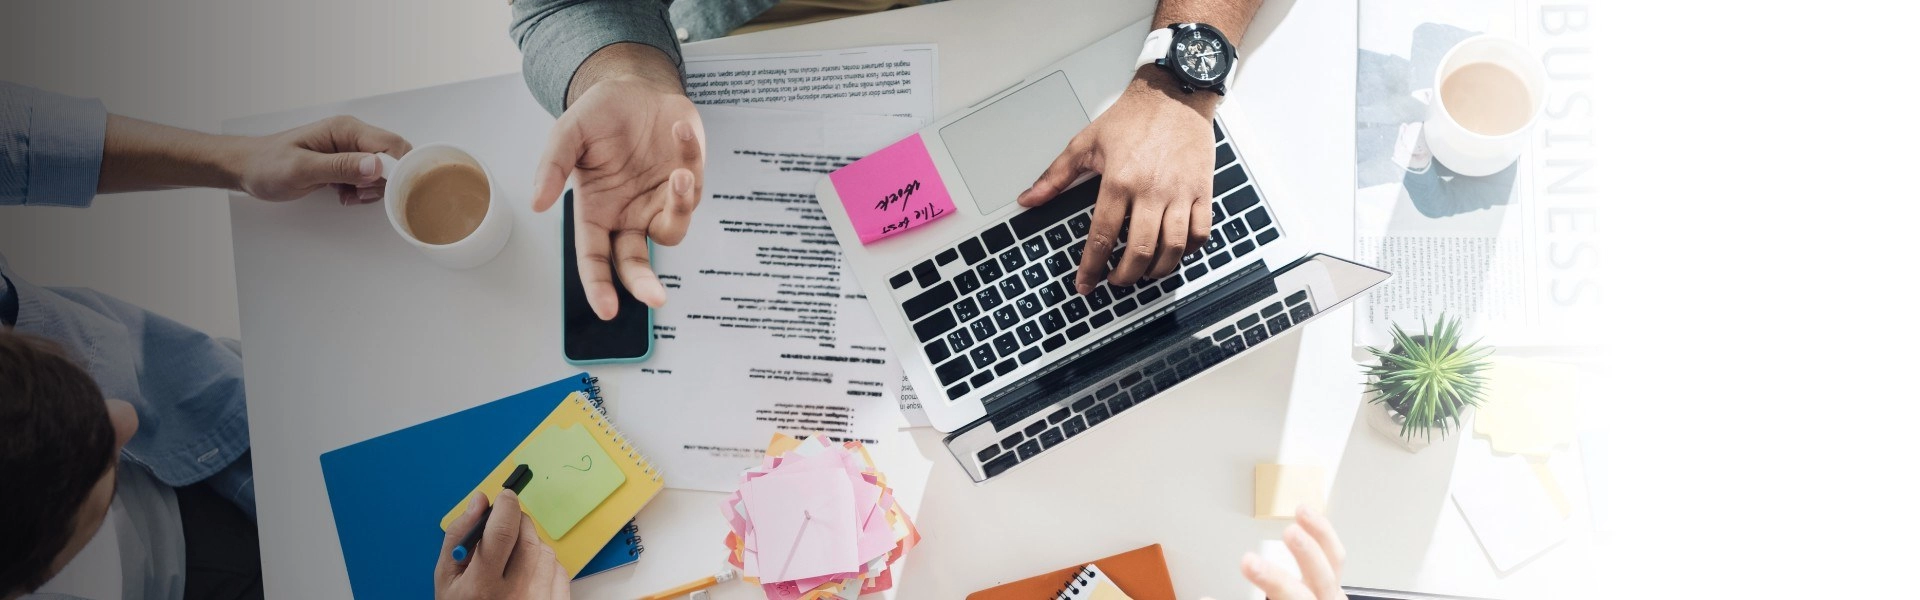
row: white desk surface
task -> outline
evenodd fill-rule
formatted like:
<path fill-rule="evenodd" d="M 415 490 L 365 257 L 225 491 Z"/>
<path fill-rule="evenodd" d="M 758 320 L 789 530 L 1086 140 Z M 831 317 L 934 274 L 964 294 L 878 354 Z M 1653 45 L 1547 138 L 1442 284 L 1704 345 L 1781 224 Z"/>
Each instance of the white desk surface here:
<path fill-rule="evenodd" d="M 558 353 L 559 211 L 535 216 L 528 207 L 533 165 L 551 122 L 515 74 L 230 121 L 230 133 L 267 133 L 333 114 L 351 114 L 420 142 L 447 141 L 469 148 L 487 163 L 513 203 L 516 230 L 502 255 L 479 269 L 452 272 L 434 266 L 394 235 L 377 205 L 348 210 L 318 199 L 277 205 L 235 197 L 232 217 L 266 588 L 270 597 L 346 597 L 349 587 L 316 457 L 327 451 L 575 373 Z M 968 482 L 930 428 L 901 432 L 895 481 L 926 478 L 922 489 L 901 485 L 925 541 L 905 558 L 895 598 L 956 598 L 985 587 L 1149 544 L 1162 543 L 1180 596 L 1256 597 L 1237 574 L 1238 556 L 1278 537 L 1285 523 L 1250 519 L 1252 469 L 1260 462 L 1311 463 L 1338 473 L 1331 512 L 1351 551 L 1347 584 L 1459 594 L 1530 597 L 1556 593 L 1557 556 L 1502 577 L 1493 572 L 1445 496 L 1451 445 L 1411 457 L 1372 437 L 1355 418 L 1361 380 L 1350 351 L 1351 310 L 1341 310 L 1295 336 L 1262 348 L 1115 421 L 1093 437 L 983 487 Z M 1351 225 L 1355 8 L 1351 2 L 1268 0 L 1247 37 L 1245 66 L 1230 102 L 1256 174 L 1292 212 L 1290 226 L 1325 252 L 1351 255 Z M 983 98 L 1038 68 L 1150 13 L 1151 0 L 965 0 L 687 46 L 689 54 L 722 54 L 932 42 L 941 45 L 936 109 L 943 113 Z M 630 597 L 696 578 L 721 564 L 725 526 L 717 516 L 718 494 L 669 490 L 639 516 L 646 550 L 637 565 L 575 583 L 582 598 Z M 716 598 L 756 598 L 751 586 L 732 584 L 715 589 Z M 592 369 L 619 389 L 621 366 Z"/>

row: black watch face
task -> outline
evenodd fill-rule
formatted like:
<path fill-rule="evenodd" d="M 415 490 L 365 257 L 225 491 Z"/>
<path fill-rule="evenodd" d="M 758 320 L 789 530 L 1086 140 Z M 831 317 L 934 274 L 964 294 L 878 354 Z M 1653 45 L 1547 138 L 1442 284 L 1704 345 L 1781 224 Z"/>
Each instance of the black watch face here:
<path fill-rule="evenodd" d="M 1215 82 L 1224 77 L 1229 67 L 1229 48 L 1219 34 L 1209 29 L 1195 27 L 1176 33 L 1171 53 L 1172 61 L 1188 76 L 1200 82 Z"/>

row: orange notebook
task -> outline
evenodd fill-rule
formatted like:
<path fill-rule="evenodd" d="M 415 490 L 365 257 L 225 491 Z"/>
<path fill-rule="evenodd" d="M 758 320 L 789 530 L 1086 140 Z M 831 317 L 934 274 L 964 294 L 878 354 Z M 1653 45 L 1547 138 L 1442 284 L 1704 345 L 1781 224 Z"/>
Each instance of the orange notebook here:
<path fill-rule="evenodd" d="M 1175 600 L 1175 593 L 1160 546 L 1155 544 L 1091 562 L 1133 600 Z M 1030 578 L 976 592 L 968 596 L 966 600 L 1029 600 L 1055 597 L 1086 563 L 1082 563 Z"/>

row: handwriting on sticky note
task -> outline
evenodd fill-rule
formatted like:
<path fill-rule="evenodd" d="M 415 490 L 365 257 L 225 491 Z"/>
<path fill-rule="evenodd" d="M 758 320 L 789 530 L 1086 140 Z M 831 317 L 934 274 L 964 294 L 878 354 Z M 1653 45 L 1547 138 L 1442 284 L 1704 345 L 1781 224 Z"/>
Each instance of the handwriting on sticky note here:
<path fill-rule="evenodd" d="M 948 210 L 937 206 L 913 206 L 910 202 L 913 193 L 921 188 L 921 182 L 916 179 L 898 191 L 890 194 L 879 202 L 874 208 L 876 212 L 897 214 L 899 220 L 886 222 L 879 233 L 879 237 L 884 237 L 907 229 L 918 223 L 923 223 L 947 214 Z M 863 235 L 863 243 L 869 241 Z"/>
<path fill-rule="evenodd" d="M 954 212 L 954 204 L 920 136 L 916 134 L 867 156 L 831 174 L 830 179 L 862 243 L 866 244 L 930 222 Z"/>
<path fill-rule="evenodd" d="M 619 469 L 593 468 L 597 465 L 609 465 L 611 458 L 581 425 L 573 425 L 565 428 L 549 427 L 538 432 L 514 457 L 534 470 L 535 478 L 520 494 L 522 504 L 538 524 L 554 539 L 561 539 L 581 520 L 625 482 L 625 475 Z"/>
<path fill-rule="evenodd" d="M 876 211 L 886 211 L 892 208 L 905 208 L 913 193 L 921 187 L 920 181 L 916 179 L 897 191 L 888 194 L 874 207 Z"/>

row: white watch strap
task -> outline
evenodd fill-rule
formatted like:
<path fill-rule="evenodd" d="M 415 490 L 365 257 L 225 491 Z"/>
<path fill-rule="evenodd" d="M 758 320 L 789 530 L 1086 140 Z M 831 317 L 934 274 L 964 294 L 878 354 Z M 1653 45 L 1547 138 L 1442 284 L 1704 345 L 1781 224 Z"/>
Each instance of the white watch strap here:
<path fill-rule="evenodd" d="M 1166 57 L 1171 46 L 1174 32 L 1173 28 L 1169 27 L 1152 30 L 1147 37 L 1145 44 L 1134 65 L 1136 72 L 1140 67 L 1152 64 Z M 1223 91 L 1230 91 L 1234 77 L 1237 72 L 1238 60 L 1229 66 L 1229 71 L 1222 77 L 1221 86 Z"/>
<path fill-rule="evenodd" d="M 1150 31 L 1143 49 L 1138 57 L 1134 66 L 1135 71 L 1142 66 L 1153 64 L 1158 60 L 1165 58 L 1171 46 L 1173 35 L 1172 28 L 1161 28 Z"/>

